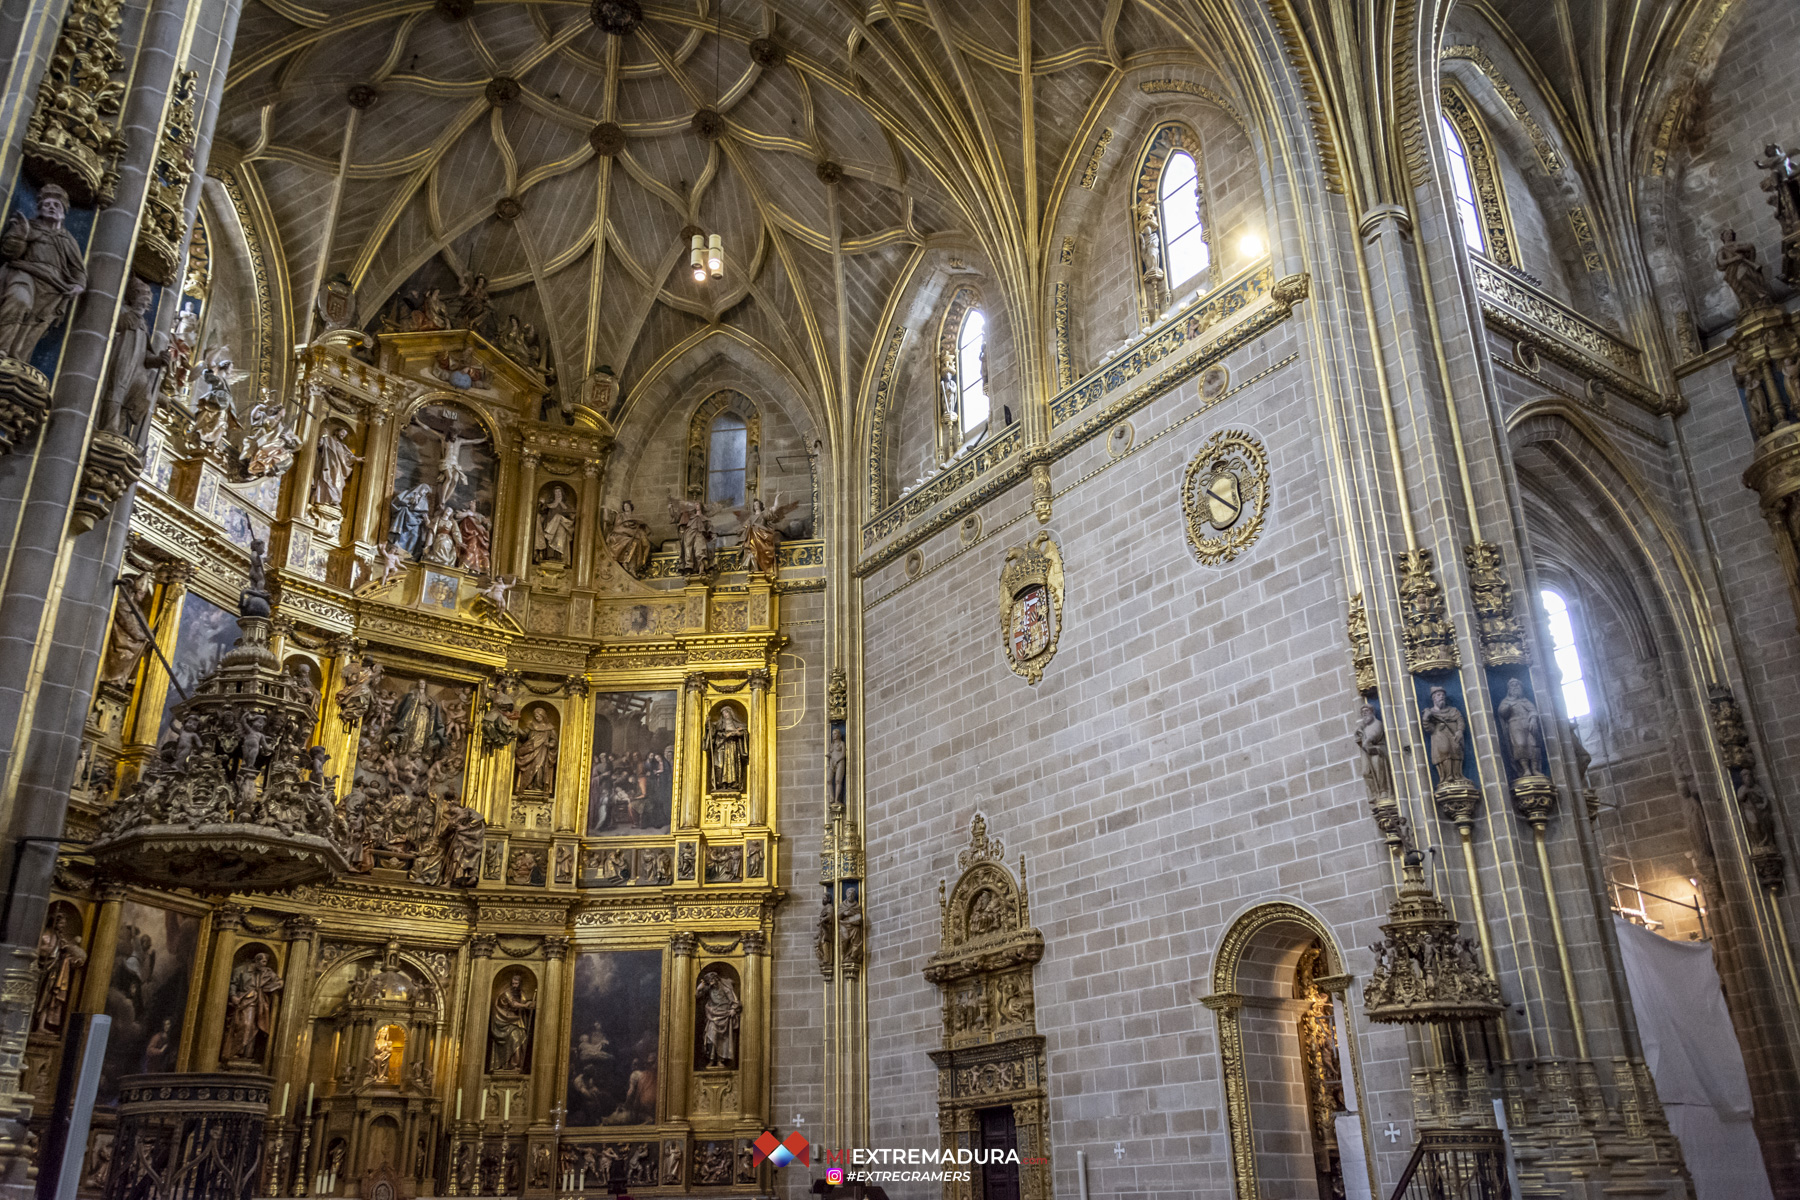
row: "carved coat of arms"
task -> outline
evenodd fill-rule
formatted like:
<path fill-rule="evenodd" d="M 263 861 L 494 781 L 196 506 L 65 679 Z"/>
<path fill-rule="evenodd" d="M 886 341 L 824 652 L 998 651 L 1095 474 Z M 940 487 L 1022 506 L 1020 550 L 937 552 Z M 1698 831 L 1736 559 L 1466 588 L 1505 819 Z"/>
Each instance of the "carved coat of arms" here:
<path fill-rule="evenodd" d="M 1000 610 L 1002 643 L 1010 669 L 1033 685 L 1039 682 L 1056 648 L 1062 621 L 1063 593 L 1063 566 L 1058 546 L 1047 533 L 1041 533 L 1027 545 L 1010 548 L 1002 571 L 1000 586 Z"/>
<path fill-rule="evenodd" d="M 1231 560 L 1258 537 L 1264 525 L 1270 484 L 1266 453 L 1258 440 L 1246 431 L 1230 430 L 1216 434 L 1202 446 L 1187 468 L 1182 493 L 1187 539 L 1197 560 L 1204 565 L 1219 565 Z"/>

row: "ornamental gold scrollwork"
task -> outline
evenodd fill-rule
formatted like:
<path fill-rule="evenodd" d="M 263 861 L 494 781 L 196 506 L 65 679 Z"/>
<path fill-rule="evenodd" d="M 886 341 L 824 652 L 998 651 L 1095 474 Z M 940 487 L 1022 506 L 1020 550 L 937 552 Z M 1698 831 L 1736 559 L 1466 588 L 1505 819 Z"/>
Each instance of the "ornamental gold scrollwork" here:
<path fill-rule="evenodd" d="M 127 91 L 124 80 L 112 78 L 126 66 L 119 50 L 123 5 L 118 0 L 76 0 L 66 19 L 47 66 L 34 109 L 27 124 L 23 155 L 28 168 L 41 180 L 66 187 L 75 205 L 100 205 L 111 201 L 118 181 L 118 162 L 127 145 L 115 126 Z"/>
<path fill-rule="evenodd" d="M 1060 549 L 1047 532 L 1038 534 L 1029 544 L 1009 549 L 1000 580 L 999 611 L 1002 642 L 1009 668 L 1035 686 L 1057 648 L 1062 624 L 1064 577 Z"/>
<path fill-rule="evenodd" d="M 1195 557 L 1202 565 L 1215 566 L 1229 562 L 1256 540 L 1264 527 L 1270 491 L 1270 480 L 1267 455 L 1260 441 L 1247 431 L 1229 430 L 1213 435 L 1190 462 L 1183 481 L 1182 498 L 1187 540 Z"/>

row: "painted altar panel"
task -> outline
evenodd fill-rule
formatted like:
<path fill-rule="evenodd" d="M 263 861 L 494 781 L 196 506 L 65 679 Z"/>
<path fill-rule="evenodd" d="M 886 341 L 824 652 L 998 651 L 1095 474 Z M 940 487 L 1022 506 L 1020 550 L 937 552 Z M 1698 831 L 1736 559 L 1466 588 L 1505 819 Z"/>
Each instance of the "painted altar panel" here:
<path fill-rule="evenodd" d="M 175 1071 L 188 999 L 190 970 L 197 959 L 200 918 L 175 912 L 128 900 L 122 904 L 117 949 L 113 960 L 105 1010 L 113 1022 L 104 1057 L 98 1096 L 99 1105 L 112 1105 L 118 1098 L 120 1080 L 127 1075 Z"/>
<path fill-rule="evenodd" d="M 572 1128 L 652 1124 L 657 1118 L 658 1049 L 660 1040 L 663 953 L 659 950 L 588 951 L 576 957 L 570 1018 L 567 1106 L 567 1125 Z"/>
<path fill-rule="evenodd" d="M 679 692 L 672 690 L 606 693 L 594 696 L 594 723 L 587 826 L 588 836 L 669 833 L 675 766 L 675 742 Z"/>
<path fill-rule="evenodd" d="M 174 682 L 191 694 L 204 676 L 216 667 L 223 656 L 234 644 L 239 634 L 236 615 L 190 591 L 184 598 L 178 623 L 175 649 L 170 657 Z M 176 686 L 169 686 L 159 726 L 159 736 L 167 730 L 172 709 L 182 698 Z"/>

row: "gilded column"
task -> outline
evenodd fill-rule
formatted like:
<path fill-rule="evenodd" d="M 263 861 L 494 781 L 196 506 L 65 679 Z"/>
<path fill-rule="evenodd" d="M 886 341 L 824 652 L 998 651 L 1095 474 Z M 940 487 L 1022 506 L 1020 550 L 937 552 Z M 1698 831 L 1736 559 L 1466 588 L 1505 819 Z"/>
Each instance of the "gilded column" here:
<path fill-rule="evenodd" d="M 564 710 L 558 770 L 551 828 L 558 833 L 574 833 L 584 792 L 589 782 L 588 764 L 584 752 L 586 737 L 576 733 L 592 727 L 592 706 L 588 681 L 584 675 L 571 675 L 564 680 L 564 694 L 568 698 Z"/>
<path fill-rule="evenodd" d="M 214 910 L 212 917 L 212 940 L 192 1067 L 197 1073 L 218 1070 L 232 967 L 232 956 L 245 912 L 242 908 L 227 903 Z"/>
<path fill-rule="evenodd" d="M 478 1111 L 486 1053 L 486 1030 L 489 1011 L 489 995 L 492 985 L 492 959 L 498 942 L 493 934 L 479 934 L 471 938 L 466 1017 L 461 1059 L 460 1086 L 464 1093 L 465 1121 L 473 1122 Z"/>
<path fill-rule="evenodd" d="M 323 403 L 323 388 L 308 381 L 300 384 L 301 405 L 295 424 L 300 443 L 295 455 L 295 460 L 286 477 L 290 491 L 287 501 L 286 515 L 291 519 L 299 518 L 311 523 L 310 498 L 318 456 L 318 440 L 323 427 L 322 415 L 327 406 Z"/>
<path fill-rule="evenodd" d="M 672 1122 L 686 1122 L 692 1060 L 694 964 L 697 942 L 696 934 L 684 931 L 672 935 L 670 940 L 672 1009 L 671 1057 L 668 1088 L 668 1119 Z"/>
<path fill-rule="evenodd" d="M 684 684 L 687 712 L 684 722 L 683 773 L 677 828 L 692 829 L 698 826 L 704 782 L 704 768 L 702 759 L 704 708 L 707 679 L 703 673 L 696 672 L 685 676 Z"/>
<path fill-rule="evenodd" d="M 740 1114 L 746 1119 L 762 1122 L 766 1119 L 764 1067 L 768 1013 L 767 938 L 760 930 L 745 933 L 743 940 L 744 955 L 741 998 L 742 1004 L 739 1051 L 740 1075 Z"/>
<path fill-rule="evenodd" d="M 364 461 L 361 465 L 354 527 L 356 541 L 378 545 L 386 540 L 386 528 L 381 523 L 381 488 L 393 477 L 388 461 L 393 449 L 393 423 L 388 410 L 376 409 L 369 414 L 364 441 Z"/>
<path fill-rule="evenodd" d="M 552 936 L 544 938 L 543 949 L 545 963 L 537 997 L 538 1026 L 532 1060 L 532 1098 L 529 1112 L 531 1122 L 545 1124 L 551 1122 L 551 1109 L 555 1101 L 555 1086 L 560 1052 L 565 1036 L 563 1028 L 563 972 L 570 943 L 566 936 Z"/>
<path fill-rule="evenodd" d="M 103 884 L 99 890 L 100 900 L 88 946 L 88 960 L 78 1012 L 95 1014 L 104 1012 L 114 960 L 116 956 L 122 908 L 128 890 L 121 884 Z"/>
<path fill-rule="evenodd" d="M 541 462 L 541 454 L 528 450 L 521 454 L 515 518 L 513 555 L 513 573 L 522 582 L 528 577 L 531 561 L 531 538 L 533 521 L 536 511 L 537 469 Z"/>
<path fill-rule="evenodd" d="M 284 982 L 275 1031 L 271 1041 L 270 1074 L 275 1080 L 277 1094 L 281 1086 L 305 1075 L 305 1065 L 310 1059 L 306 1044 L 309 1040 L 308 1015 L 311 1005 L 312 964 L 319 923 L 315 917 L 293 914 L 283 924 L 288 947 L 283 974 Z"/>
<path fill-rule="evenodd" d="M 144 653 L 141 683 L 122 732 L 125 748 L 121 764 L 130 770 L 121 772 L 121 787 L 134 778 L 142 762 L 157 739 L 163 706 L 171 686 L 170 678 L 161 658 L 152 649 Z M 149 616 L 155 642 L 164 655 L 173 656 L 188 583 L 194 571 L 191 564 L 178 562 L 161 564 L 155 570 L 158 587 L 155 609 Z M 131 620 L 130 616 L 120 613 L 118 619 Z"/>
<path fill-rule="evenodd" d="M 584 463 L 582 487 L 576 532 L 576 587 L 585 586 L 591 581 L 597 527 L 599 523 L 599 478 L 602 464 L 591 460 Z"/>
<path fill-rule="evenodd" d="M 746 782 L 747 824 L 755 828 L 767 824 L 767 779 L 773 756 L 773 747 L 767 733 L 772 724 L 766 717 L 770 679 L 767 670 L 755 670 L 749 674 L 749 692 L 750 696 L 748 720 L 751 760 L 748 766 Z"/>

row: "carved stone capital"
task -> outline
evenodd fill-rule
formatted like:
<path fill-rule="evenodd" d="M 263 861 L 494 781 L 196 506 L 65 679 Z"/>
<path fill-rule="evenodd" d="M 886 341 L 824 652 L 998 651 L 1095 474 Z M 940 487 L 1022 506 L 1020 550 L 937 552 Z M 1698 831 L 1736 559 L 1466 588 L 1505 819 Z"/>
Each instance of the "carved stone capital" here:
<path fill-rule="evenodd" d="M 670 936 L 670 949 L 675 956 L 681 958 L 693 958 L 697 945 L 697 937 L 693 932 L 682 931 Z"/>
<path fill-rule="evenodd" d="M 759 931 L 748 931 L 742 935 L 743 950 L 746 955 L 765 956 L 768 952 L 767 936 Z"/>
<path fill-rule="evenodd" d="M 542 948 L 546 960 L 560 960 L 566 958 L 571 939 L 565 936 L 550 936 L 543 939 Z"/>
<path fill-rule="evenodd" d="M 216 934 L 236 931 L 242 928 L 247 912 L 243 907 L 231 904 L 224 904 L 215 909 L 213 915 L 213 929 Z"/>
<path fill-rule="evenodd" d="M 542 455 L 539 451 L 527 449 L 521 452 L 521 464 L 526 470 L 535 472 L 542 462 Z"/>
<path fill-rule="evenodd" d="M 115 881 L 108 881 L 100 884 L 98 888 L 98 896 L 102 903 L 119 903 L 126 899 L 129 893 L 129 887 L 123 883 Z"/>
<path fill-rule="evenodd" d="M 193 564 L 183 561 L 159 562 L 154 571 L 156 582 L 178 595 L 185 591 L 194 574 Z"/>
<path fill-rule="evenodd" d="M 590 688 L 587 678 L 582 675 L 571 675 L 566 677 L 563 683 L 563 692 L 567 697 L 585 696 L 589 694 Z"/>
<path fill-rule="evenodd" d="M 287 940 L 291 942 L 312 940 L 316 938 L 320 924 L 317 918 L 309 915 L 297 914 L 286 918 L 283 923 L 284 934 Z"/>
<path fill-rule="evenodd" d="M 498 939 L 494 934 L 482 933 L 472 937 L 469 944 L 471 956 L 477 958 L 491 958 L 496 951 Z"/>
<path fill-rule="evenodd" d="M 690 692 L 704 693 L 708 685 L 708 678 L 704 673 L 696 672 L 684 676 L 684 688 Z"/>
<path fill-rule="evenodd" d="M 748 673 L 748 684 L 752 692 L 762 692 L 767 690 L 770 685 L 771 679 L 769 671 L 761 669 L 754 669 Z"/>

